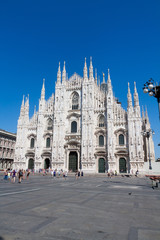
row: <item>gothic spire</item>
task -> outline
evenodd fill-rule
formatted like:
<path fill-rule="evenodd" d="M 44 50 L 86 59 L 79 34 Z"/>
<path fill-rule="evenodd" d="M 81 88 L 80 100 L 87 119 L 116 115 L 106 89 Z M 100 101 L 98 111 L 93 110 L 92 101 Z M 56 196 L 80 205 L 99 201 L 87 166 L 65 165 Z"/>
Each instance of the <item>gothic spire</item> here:
<path fill-rule="evenodd" d="M 112 88 L 110 76 L 110 72 L 108 68 L 108 74 L 107 87 L 108 93 L 109 91 L 112 92 Z"/>
<path fill-rule="evenodd" d="M 64 63 L 62 75 L 62 83 L 65 83 L 66 79 L 66 73 L 65 64 L 65 60 Z"/>
<path fill-rule="evenodd" d="M 105 83 L 105 74 L 103 72 L 103 83 Z"/>
<path fill-rule="evenodd" d="M 128 92 L 127 96 L 128 100 L 128 108 L 132 108 L 133 107 L 132 104 L 132 94 L 131 96 L 129 81 L 128 84 Z"/>
<path fill-rule="evenodd" d="M 147 108 L 145 105 L 145 119 L 146 117 L 148 123 L 149 120 Z"/>
<path fill-rule="evenodd" d="M 60 63 L 59 61 L 59 66 L 57 74 L 57 83 L 61 83 L 61 72 L 60 67 Z"/>
<path fill-rule="evenodd" d="M 87 80 L 88 78 L 87 74 L 87 70 L 86 57 L 85 59 L 85 63 L 83 73 L 84 80 Z"/>
<path fill-rule="evenodd" d="M 41 93 L 41 100 L 45 99 L 45 78 L 43 78 L 43 83 Z"/>
<path fill-rule="evenodd" d="M 24 115 L 24 108 L 25 110 L 24 101 L 24 96 L 23 94 L 22 104 L 21 105 L 20 116 Z"/>
<path fill-rule="evenodd" d="M 142 105 L 142 120 L 146 119 L 145 118 L 144 109 Z"/>
<path fill-rule="evenodd" d="M 89 74 L 89 78 L 90 80 L 93 79 L 93 68 L 92 61 L 92 57 L 90 57 L 90 61 Z"/>
<path fill-rule="evenodd" d="M 110 81 L 111 83 L 110 75 L 110 71 L 108 67 L 108 83 Z"/>
<path fill-rule="evenodd" d="M 140 106 L 139 105 L 139 100 L 136 86 L 136 82 L 134 82 L 134 107 Z"/>
<path fill-rule="evenodd" d="M 29 93 L 27 98 L 26 96 L 25 109 L 25 115 L 28 115 L 29 117 Z"/>
<path fill-rule="evenodd" d="M 95 81 L 97 85 L 97 69 L 95 69 Z"/>
<path fill-rule="evenodd" d="M 98 85 L 100 89 L 100 76 L 98 76 Z"/>

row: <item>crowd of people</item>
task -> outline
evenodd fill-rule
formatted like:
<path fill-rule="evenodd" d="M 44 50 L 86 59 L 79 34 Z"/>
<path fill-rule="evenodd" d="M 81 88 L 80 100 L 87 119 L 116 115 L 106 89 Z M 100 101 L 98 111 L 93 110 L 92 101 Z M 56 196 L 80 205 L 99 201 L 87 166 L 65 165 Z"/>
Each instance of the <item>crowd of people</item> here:
<path fill-rule="evenodd" d="M 12 170 L 9 169 L 4 171 L 4 175 L 3 179 L 7 181 L 11 181 L 13 183 L 17 182 L 16 180 L 17 178 L 19 184 L 20 182 L 21 184 L 22 180 L 28 180 L 31 173 L 32 173 L 33 176 L 35 174 L 34 169 L 29 169 L 25 170 L 21 169 L 17 170 L 14 169 Z M 68 175 L 68 171 L 64 171 L 63 169 L 52 169 L 48 168 L 50 169 L 38 169 L 40 170 L 36 173 L 39 173 L 39 175 L 43 175 L 44 176 L 49 175 L 53 178 L 58 178 L 62 177 L 65 179 L 67 179 Z M 107 176 L 110 178 L 118 175 L 116 169 L 114 173 L 113 171 L 107 172 Z M 83 171 L 77 171 L 76 170 L 75 175 L 76 180 L 83 176 Z M 135 176 L 137 177 L 139 173 L 137 169 Z"/>
<path fill-rule="evenodd" d="M 13 183 L 17 182 L 18 180 L 18 184 L 19 183 L 23 182 L 21 181 L 27 179 L 28 181 L 30 173 L 31 174 L 33 175 L 35 174 L 34 170 L 29 169 L 25 170 L 21 169 L 17 170 L 13 169 L 14 170 L 7 169 L 9 170 L 5 170 L 4 173 L 3 179 L 7 181 L 11 181 Z M 48 168 L 50 169 L 38 169 L 40 170 L 36 173 L 43 176 L 49 175 L 53 178 L 62 178 L 67 179 L 68 175 L 68 171 L 61 169 L 52 169 Z M 77 179 L 81 177 L 83 177 L 83 171 L 76 171 L 75 174 L 75 178 Z M 16 180 L 17 178 L 17 181 Z"/>
<path fill-rule="evenodd" d="M 9 170 L 5 170 L 4 173 L 4 177 L 3 179 L 7 181 L 12 181 L 10 182 L 15 183 L 16 181 L 16 179 L 18 179 L 18 183 L 19 183 L 23 182 L 21 181 L 27 179 L 27 180 L 29 179 L 30 171 L 28 168 L 27 170 L 19 169 L 18 171 L 14 169 L 13 170 L 7 169 Z"/>

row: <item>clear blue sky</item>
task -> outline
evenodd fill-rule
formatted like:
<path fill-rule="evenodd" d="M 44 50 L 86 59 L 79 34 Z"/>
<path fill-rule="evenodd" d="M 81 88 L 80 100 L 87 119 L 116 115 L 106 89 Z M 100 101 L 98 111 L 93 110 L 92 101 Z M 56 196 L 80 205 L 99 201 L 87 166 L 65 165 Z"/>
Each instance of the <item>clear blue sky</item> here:
<path fill-rule="evenodd" d="M 155 99 L 143 94 L 142 88 L 144 83 L 151 77 L 158 82 L 160 81 L 160 0 L 141 0 L 137 1 L 101 0 L 97 1 L 93 0 L 61 0 L 57 1 L 51 0 L 36 1 L 24 0 L 6 0 L 0 2 L 0 108 L 0 128 L 12 132 L 16 132 L 21 103 L 23 94 L 30 94 L 30 115 L 33 114 L 34 105 L 38 106 L 43 78 L 46 78 L 46 98 L 49 98 L 54 91 L 58 65 L 58 62 L 66 61 L 66 67 L 69 77 L 75 72 L 82 76 L 84 63 L 84 59 L 86 56 L 89 65 L 89 57 L 92 56 L 93 60 L 93 64 L 97 69 L 102 81 L 102 72 L 107 73 L 107 68 L 110 68 L 112 84 L 115 95 L 122 102 L 122 106 L 127 109 L 127 83 L 130 82 L 131 90 L 133 94 L 134 82 L 136 80 L 140 101 L 140 105 L 147 106 L 151 124 L 156 133 L 154 137 L 155 144 L 156 156 L 160 158 L 160 147 L 156 147 L 160 140 L 160 122 L 158 118 L 158 107 Z"/>

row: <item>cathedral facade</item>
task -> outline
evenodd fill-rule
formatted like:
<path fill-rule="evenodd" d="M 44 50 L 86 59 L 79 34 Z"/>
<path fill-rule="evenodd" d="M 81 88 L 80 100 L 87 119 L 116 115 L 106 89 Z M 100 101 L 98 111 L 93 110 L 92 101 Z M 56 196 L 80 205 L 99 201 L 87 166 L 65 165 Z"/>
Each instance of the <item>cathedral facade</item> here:
<path fill-rule="evenodd" d="M 150 125 L 147 113 L 142 112 L 142 118 L 139 104 L 139 100 L 136 85 L 134 85 L 134 104 L 132 104 L 132 97 L 128 83 L 128 94 L 127 96 L 128 102 L 127 112 L 123 109 L 120 103 L 113 95 L 111 80 L 109 70 L 108 71 L 108 78 L 106 82 L 103 74 L 103 83 L 97 83 L 97 76 L 94 77 L 93 72 L 92 60 L 90 60 L 89 75 L 87 68 L 86 59 L 82 77 L 75 73 L 68 79 L 66 73 L 65 62 L 61 76 L 60 64 L 58 69 L 56 85 L 55 86 L 55 93 L 46 102 L 45 97 L 45 82 L 43 81 L 38 113 L 35 111 L 33 117 L 29 120 L 29 97 L 27 97 L 25 103 L 23 97 L 17 129 L 17 136 L 15 150 L 14 168 L 33 169 L 37 170 L 46 168 L 61 169 L 74 172 L 78 170 L 89 173 L 103 173 L 107 171 L 122 173 L 135 173 L 135 171 L 144 172 L 144 162 L 149 161 L 148 147 L 147 140 L 141 133 L 150 127 Z M 151 161 L 155 161 L 154 146 L 151 135 L 149 140 Z"/>

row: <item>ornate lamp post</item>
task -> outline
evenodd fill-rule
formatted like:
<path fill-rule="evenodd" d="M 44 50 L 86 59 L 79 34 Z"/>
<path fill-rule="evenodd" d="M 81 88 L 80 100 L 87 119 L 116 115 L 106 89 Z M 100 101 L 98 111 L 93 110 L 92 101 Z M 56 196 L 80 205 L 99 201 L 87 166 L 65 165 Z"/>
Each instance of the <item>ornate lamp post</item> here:
<path fill-rule="evenodd" d="M 158 105 L 159 111 L 159 121 L 160 119 L 160 85 L 156 84 L 152 78 L 144 84 L 143 91 L 144 93 L 148 93 L 150 97 L 151 96 L 155 96 L 153 97 L 157 98 Z"/>
<path fill-rule="evenodd" d="M 152 170 L 151 162 L 150 153 L 150 148 L 149 139 L 152 134 L 155 134 L 153 130 L 152 129 L 148 129 L 148 130 L 142 132 L 142 135 L 147 138 L 148 142 L 148 148 L 149 162 L 149 169 Z"/>

